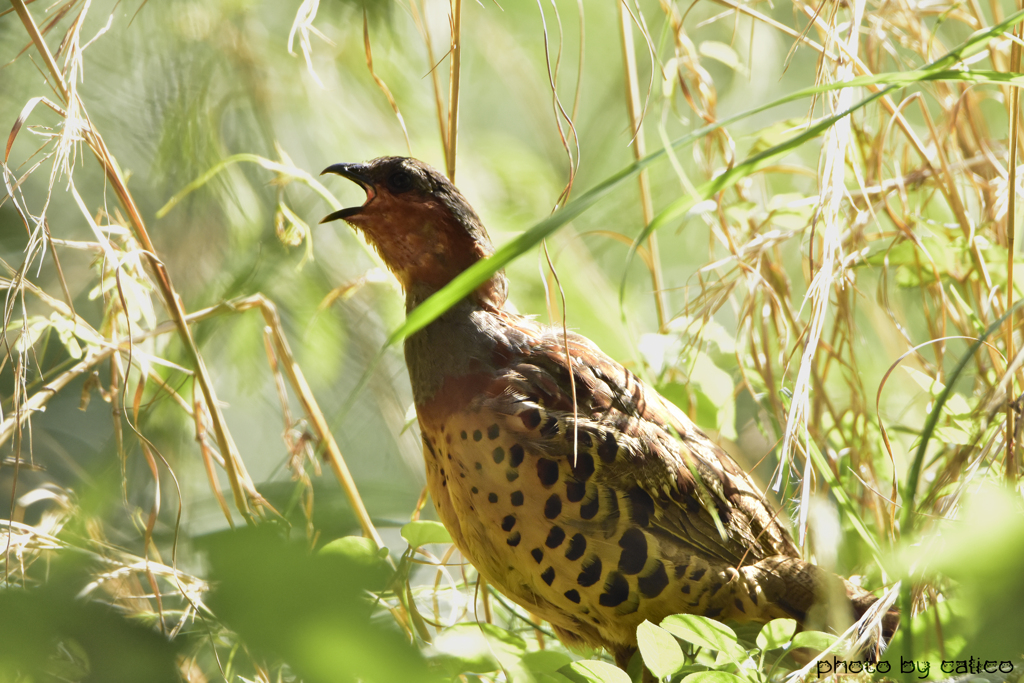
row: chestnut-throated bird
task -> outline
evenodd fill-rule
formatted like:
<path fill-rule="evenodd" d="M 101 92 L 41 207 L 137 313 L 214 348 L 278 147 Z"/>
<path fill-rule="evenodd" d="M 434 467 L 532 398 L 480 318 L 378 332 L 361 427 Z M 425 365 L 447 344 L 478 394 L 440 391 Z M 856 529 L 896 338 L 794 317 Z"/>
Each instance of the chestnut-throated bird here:
<path fill-rule="evenodd" d="M 422 439 L 428 487 L 436 509 L 457 547 L 488 582 L 531 613 L 548 620 L 564 643 L 606 647 L 624 668 L 637 645 L 636 627 L 646 619 L 657 623 L 670 614 L 686 613 L 745 622 L 791 616 L 804 624 L 813 605 L 837 593 L 858 617 L 877 600 L 873 595 L 801 559 L 793 541 L 752 479 L 678 408 L 582 336 L 547 326 L 506 309 L 508 281 L 499 271 L 444 314 L 405 340 L 405 352 Z M 346 177 L 366 190 L 366 203 L 329 214 L 322 222 L 342 219 L 362 232 L 404 288 L 408 313 L 494 249 L 480 219 L 461 193 L 442 174 L 414 158 L 384 157 L 365 163 L 337 163 L 323 171 Z M 883 631 L 891 637 L 899 616 L 891 611 L 883 618 Z"/>

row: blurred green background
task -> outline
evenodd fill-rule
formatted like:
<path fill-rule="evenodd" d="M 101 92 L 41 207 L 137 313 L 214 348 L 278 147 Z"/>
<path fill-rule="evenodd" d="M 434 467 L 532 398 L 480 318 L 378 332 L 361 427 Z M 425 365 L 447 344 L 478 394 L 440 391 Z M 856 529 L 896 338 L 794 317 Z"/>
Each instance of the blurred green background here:
<path fill-rule="evenodd" d="M 936 83 L 896 91 L 909 127 L 925 140 L 927 160 L 878 103 L 855 114 L 838 226 L 816 223 L 822 140 L 805 143 L 657 232 L 666 319 L 660 322 L 648 267 L 626 252 L 646 224 L 640 187 L 631 180 L 547 240 L 570 326 L 658 387 L 726 446 L 763 486 L 772 476 L 812 306 L 803 301 L 827 230 L 834 230 L 843 261 L 833 277 L 805 423 L 843 497 L 800 454 L 776 502 L 794 517 L 813 504 L 807 554 L 878 589 L 912 572 L 918 607 L 942 601 L 948 580 L 891 556 L 898 537 L 890 516 L 893 481 L 902 486 L 930 410 L 944 411 L 930 444 L 917 505 L 923 516 L 906 544 L 933 535 L 937 518 L 956 517 L 962 495 L 981 480 L 1017 482 L 1000 454 L 1006 347 L 1003 332 L 993 335 L 994 353 L 979 354 L 944 407 L 934 401 L 968 341 L 952 340 L 912 354 L 875 397 L 887 369 L 912 346 L 945 336 L 978 336 L 1020 295 L 1024 272 L 1015 264 L 1016 292 L 1007 297 L 1006 233 L 1009 87 Z M 260 292 L 277 306 L 287 338 L 391 554 L 397 561 L 406 546 L 398 528 L 413 516 L 425 479 L 401 348 L 383 346 L 404 315 L 401 292 L 359 236 L 342 223 L 316 224 L 332 207 L 307 183 L 254 162 L 257 156 L 315 175 L 332 163 L 408 154 L 445 168 L 438 112 L 448 106 L 450 7 L 447 2 L 66 1 L 28 6 L 89 118 L 115 159 L 188 313 Z M 119 365 L 136 364 L 113 404 L 103 398 L 124 381 L 105 360 L 67 385 L 0 447 L 0 516 L 28 526 L 8 526 L 7 585 L 43 585 L 50 562 L 67 553 L 87 557 L 51 583 L 52 595 L 73 595 L 101 574 L 91 593 L 145 624 L 188 633 L 171 668 L 254 677 L 322 674 L 223 662 L 241 652 L 230 613 L 197 609 L 170 570 L 147 575 L 138 557 L 183 571 L 203 596 L 208 535 L 244 524 L 222 467 L 214 468 L 229 509 L 230 525 L 208 480 L 190 411 L 196 399 L 188 357 L 173 330 L 138 343 Z M 0 120 L 13 130 L 4 171 L 8 195 L 0 207 L 6 329 L 0 388 L 4 421 L 99 343 L 31 287 L 63 302 L 108 340 L 150 329 L 168 317 L 104 170 L 70 124 L 42 103 L 20 118 L 33 97 L 67 106 L 45 80 L 45 65 L 16 12 L 0 15 Z M 456 181 L 500 246 L 552 212 L 574 172 L 571 199 L 634 161 L 619 8 L 614 2 L 509 2 L 464 3 Z M 846 30 L 851 7 L 759 4 L 757 21 L 728 4 L 645 2 L 629 4 L 646 149 L 653 152 L 682 135 L 814 84 L 836 67 L 795 37 L 818 15 L 807 35 L 823 45 Z M 220 311 L 192 328 L 245 467 L 270 506 L 271 525 L 311 548 L 360 530 L 348 500 L 316 451 L 317 441 L 292 392 L 290 414 L 283 414 L 259 313 Z M 683 147 L 649 169 L 652 205 L 657 212 L 701 183 L 832 113 L 826 96 L 803 98 L 751 116 Z M 994 4 L 899 10 L 868 4 L 861 26 L 863 68 L 876 72 L 918 69 L 1015 8 Z M 507 267 L 517 310 L 560 323 L 560 299 L 542 250 L 534 247 Z M 971 68 L 1008 71 L 1010 41 L 996 37 Z M 364 200 L 358 187 L 331 177 L 323 182 L 344 206 Z M 398 580 L 423 588 L 436 574 L 399 564 Z M 254 647 L 252 663 L 302 657 L 293 650 Z M 368 68 L 364 26 L 374 67 L 400 109 L 399 119 Z M 163 213 L 159 209 L 211 169 L 219 170 Z M 993 565 L 1021 561 L 1019 544 L 1008 543 Z M 104 259 L 90 217 L 117 248 Z M 459 584 L 463 601 L 475 601 L 471 575 Z M 814 471 L 811 499 L 800 492 L 801 476 Z M 158 585 L 168 598 L 167 612 L 152 595 Z M 525 630 L 509 610 L 502 626 Z M 965 219 L 973 226 L 975 244 L 962 235 Z M 394 591 L 390 605 L 410 610 Z M 395 675 L 362 671 L 371 681 Z"/>

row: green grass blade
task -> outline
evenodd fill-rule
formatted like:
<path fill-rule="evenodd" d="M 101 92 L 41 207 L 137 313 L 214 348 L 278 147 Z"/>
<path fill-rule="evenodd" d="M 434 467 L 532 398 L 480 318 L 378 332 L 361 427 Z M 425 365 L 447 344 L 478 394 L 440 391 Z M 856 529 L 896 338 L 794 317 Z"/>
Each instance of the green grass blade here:
<path fill-rule="evenodd" d="M 913 530 L 917 489 L 929 441 L 934 432 L 943 407 L 947 401 L 957 380 L 970 361 L 992 333 L 1000 329 L 1010 315 L 1024 303 L 1021 299 L 997 320 L 991 324 L 960 359 L 952 372 L 948 376 L 943 389 L 936 398 L 934 406 L 927 417 L 920 441 L 909 471 L 906 484 L 903 489 L 903 508 L 900 523 L 900 534 L 905 539 L 909 539 Z M 900 612 L 909 620 L 912 611 L 913 601 L 910 577 L 905 577 L 902 582 L 899 598 Z M 914 648 L 912 633 L 908 628 L 904 636 L 902 657 L 908 661 L 913 658 Z"/>
<path fill-rule="evenodd" d="M 903 509 L 901 517 L 901 535 L 908 536 L 911 532 L 914 520 L 915 499 L 928 444 L 934 432 L 943 407 L 948 400 L 956 382 L 968 364 L 990 335 L 1001 328 L 1010 315 L 1024 304 L 1024 299 L 1015 304 L 997 320 L 990 325 L 981 336 L 974 341 L 968 350 L 959 360 L 956 366 L 946 379 L 944 387 L 936 398 L 935 403 L 926 419 L 920 442 L 914 456 L 903 491 Z"/>

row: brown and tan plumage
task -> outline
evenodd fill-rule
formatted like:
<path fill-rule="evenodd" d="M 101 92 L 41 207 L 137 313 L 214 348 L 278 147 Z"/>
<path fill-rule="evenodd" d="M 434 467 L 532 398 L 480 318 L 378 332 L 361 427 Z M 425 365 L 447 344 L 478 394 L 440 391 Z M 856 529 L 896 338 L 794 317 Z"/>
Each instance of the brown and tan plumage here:
<path fill-rule="evenodd" d="M 453 308 L 406 341 L 405 350 L 424 447 L 428 486 L 441 519 L 460 550 L 490 583 L 524 608 L 550 622 L 564 642 L 606 647 L 623 667 L 636 647 L 636 627 L 646 619 L 656 623 L 669 614 L 688 613 L 744 622 L 792 616 L 802 623 L 825 595 L 845 595 L 858 618 L 876 600 L 872 595 L 800 559 L 795 545 L 754 482 L 721 448 L 707 438 L 681 411 L 582 336 L 562 332 L 506 310 L 507 279 L 499 272 Z M 364 164 L 337 164 L 325 170 L 357 182 L 367 193 L 366 204 L 329 214 L 323 221 L 342 219 L 361 230 L 402 284 L 410 311 L 494 248 L 476 214 L 455 187 L 437 171 L 414 159 L 387 156 Z M 883 625 L 889 636 L 899 616 L 890 612 Z"/>

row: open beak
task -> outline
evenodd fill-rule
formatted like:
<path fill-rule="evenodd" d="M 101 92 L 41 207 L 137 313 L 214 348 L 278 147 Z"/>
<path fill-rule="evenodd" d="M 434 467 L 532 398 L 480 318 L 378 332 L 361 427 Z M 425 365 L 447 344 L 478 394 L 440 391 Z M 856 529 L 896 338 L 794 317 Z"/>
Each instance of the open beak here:
<path fill-rule="evenodd" d="M 321 175 L 330 173 L 342 176 L 360 185 L 366 193 L 367 199 L 361 206 L 346 208 L 333 212 L 321 219 L 320 224 L 340 219 L 345 220 L 359 213 L 375 198 L 377 194 L 372 182 L 366 174 L 366 165 L 358 163 L 338 163 L 330 166 L 323 170 Z"/>

